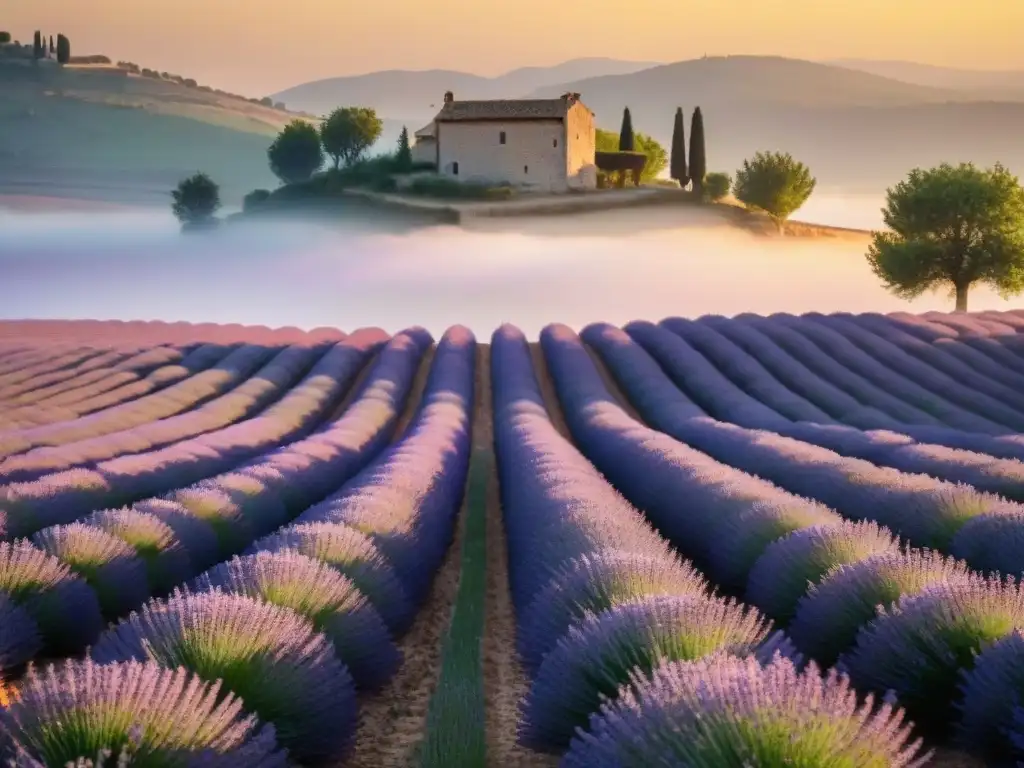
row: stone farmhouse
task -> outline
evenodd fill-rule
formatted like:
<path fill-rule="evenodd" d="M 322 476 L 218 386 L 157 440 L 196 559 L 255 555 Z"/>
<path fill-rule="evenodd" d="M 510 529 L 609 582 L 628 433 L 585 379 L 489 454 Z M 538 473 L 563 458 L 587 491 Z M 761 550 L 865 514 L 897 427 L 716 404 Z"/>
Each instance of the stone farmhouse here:
<path fill-rule="evenodd" d="M 452 92 L 447 92 L 442 107 L 431 123 L 415 132 L 414 161 L 435 163 L 439 174 L 458 180 L 497 184 L 505 183 L 545 192 L 596 188 L 597 172 L 595 162 L 596 136 L 594 114 L 583 104 L 578 93 L 567 93 L 555 99 L 456 101 Z"/>

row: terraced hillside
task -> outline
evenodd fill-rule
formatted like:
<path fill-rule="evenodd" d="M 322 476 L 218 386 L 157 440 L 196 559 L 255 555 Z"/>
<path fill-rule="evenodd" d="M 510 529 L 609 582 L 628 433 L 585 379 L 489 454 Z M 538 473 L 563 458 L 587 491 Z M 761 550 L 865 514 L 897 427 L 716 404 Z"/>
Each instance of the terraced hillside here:
<path fill-rule="evenodd" d="M 554 323 L 532 343 L 514 326 L 502 326 L 485 345 L 459 325 L 435 339 L 424 329 L 301 330 L 188 324 L 39 321 L 0 323 L 0 756 L 18 766 L 66 766 L 84 759 L 139 766 L 551 766 L 848 767 L 1009 765 L 1024 755 L 1024 478 L 1024 310 L 999 313 L 702 317 L 571 329 Z"/>

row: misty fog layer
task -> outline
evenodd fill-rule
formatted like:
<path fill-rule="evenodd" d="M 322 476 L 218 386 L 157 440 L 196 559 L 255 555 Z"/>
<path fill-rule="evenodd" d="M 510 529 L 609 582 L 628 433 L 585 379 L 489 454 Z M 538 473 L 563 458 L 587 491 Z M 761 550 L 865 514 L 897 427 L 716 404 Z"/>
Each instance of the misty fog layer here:
<path fill-rule="evenodd" d="M 950 310 L 952 301 L 944 294 L 931 294 L 909 303 L 887 293 L 864 261 L 864 242 L 801 238 L 766 238 L 688 214 L 631 210 L 570 217 L 491 220 L 469 230 L 445 227 L 420 230 L 410 234 L 358 234 L 338 228 L 299 222 L 232 225 L 208 235 L 181 235 L 174 220 L 164 213 L 0 214 L 0 319 L 31 318 L 153 319 L 352 329 L 375 324 L 391 332 L 418 323 L 437 333 L 453 323 L 464 323 L 484 337 L 503 321 L 515 323 L 532 336 L 547 322 L 559 321 L 578 327 L 598 319 L 615 323 L 680 315 L 829 311 Z M 821 195 L 799 214 L 800 220 L 855 227 L 880 226 L 879 198 L 845 199 Z M 971 295 L 971 309 L 1004 309 L 1022 306 L 1020 300 L 1005 302 L 988 289 L 976 288 Z"/>

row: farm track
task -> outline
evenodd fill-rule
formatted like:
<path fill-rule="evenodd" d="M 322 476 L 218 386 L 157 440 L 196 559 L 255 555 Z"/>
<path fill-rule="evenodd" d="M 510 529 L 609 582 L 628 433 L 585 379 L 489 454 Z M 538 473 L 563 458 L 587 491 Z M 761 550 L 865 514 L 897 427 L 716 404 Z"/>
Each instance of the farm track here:
<path fill-rule="evenodd" d="M 435 579 L 428 597 L 409 630 L 397 643 L 404 659 L 396 674 L 382 690 L 372 695 L 364 695 L 360 701 L 360 723 L 352 756 L 337 768 L 404 768 L 415 764 L 416 751 L 423 737 L 430 699 L 439 677 L 443 642 L 458 589 L 463 530 L 465 517 L 465 501 L 460 511 L 453 542 Z M 398 422 L 393 443 L 399 442 L 419 409 L 437 345 L 424 352 L 407 406 Z M 480 419 L 479 397 L 482 384 L 478 367 L 475 376 L 477 410 L 474 416 L 474 442 Z"/>
<path fill-rule="evenodd" d="M 559 399 L 552 379 L 549 374 L 546 360 L 539 342 L 530 342 L 529 347 L 535 374 L 550 419 L 561 436 L 573 443 L 572 436 L 565 419 Z"/>

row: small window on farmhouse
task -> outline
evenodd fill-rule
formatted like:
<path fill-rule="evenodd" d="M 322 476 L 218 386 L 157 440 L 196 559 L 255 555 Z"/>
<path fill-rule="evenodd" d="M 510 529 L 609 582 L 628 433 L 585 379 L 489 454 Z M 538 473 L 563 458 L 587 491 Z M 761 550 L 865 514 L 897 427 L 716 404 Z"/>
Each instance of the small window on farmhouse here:
<path fill-rule="evenodd" d="M 553 139 L 553 147 L 557 148 L 558 146 L 558 142 L 557 138 L 555 139 Z"/>
<path fill-rule="evenodd" d="M 524 165 L 524 174 L 528 174 L 528 166 L 526 165 Z"/>
<path fill-rule="evenodd" d="M 501 131 L 499 135 L 499 142 L 502 146 L 506 144 L 506 133 L 505 131 Z"/>
<path fill-rule="evenodd" d="M 460 175 L 459 174 L 459 164 L 457 161 L 452 163 L 452 174 L 456 176 Z"/>

